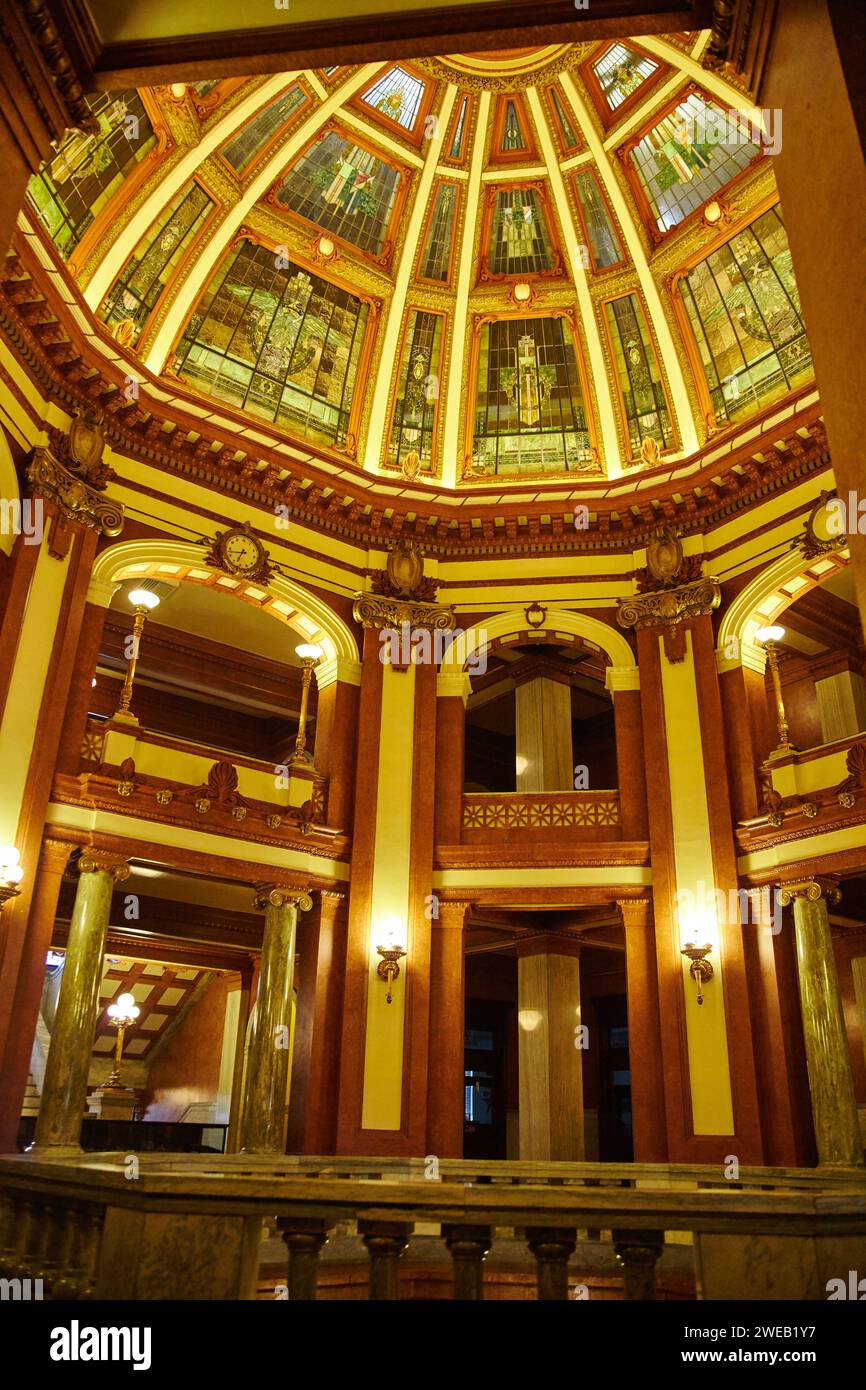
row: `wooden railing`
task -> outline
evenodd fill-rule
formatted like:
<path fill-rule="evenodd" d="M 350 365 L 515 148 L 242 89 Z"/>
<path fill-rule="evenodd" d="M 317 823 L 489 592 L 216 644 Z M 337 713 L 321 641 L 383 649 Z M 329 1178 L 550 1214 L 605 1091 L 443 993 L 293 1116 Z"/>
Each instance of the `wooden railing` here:
<path fill-rule="evenodd" d="M 464 843 L 474 843 L 608 841 L 622 839 L 619 790 L 524 793 L 467 793 L 462 798 L 462 839 Z"/>
<path fill-rule="evenodd" d="M 866 1273 L 866 1175 L 860 1170 L 741 1169 L 736 1183 L 727 1181 L 719 1168 L 652 1165 L 466 1163 L 459 1161 L 187 1155 L 127 1155 L 114 1153 L 70 1159 L 0 1158 L 0 1277 L 42 1280 L 43 1296 L 52 1298 L 173 1299 L 242 1299 L 255 1297 L 263 1221 L 275 1222 L 287 1246 L 286 1281 L 289 1299 L 315 1299 L 320 1252 L 334 1229 L 358 1231 L 368 1251 L 370 1298 L 398 1298 L 400 1258 L 416 1228 L 438 1233 L 452 1257 L 454 1297 L 482 1298 L 485 1255 L 504 1232 L 525 1241 L 535 1261 L 539 1299 L 568 1297 L 568 1263 L 581 1232 L 612 1244 L 621 1267 L 626 1299 L 655 1297 L 655 1268 L 668 1231 L 694 1243 L 697 1284 L 703 1298 L 826 1298 L 827 1280 Z"/>

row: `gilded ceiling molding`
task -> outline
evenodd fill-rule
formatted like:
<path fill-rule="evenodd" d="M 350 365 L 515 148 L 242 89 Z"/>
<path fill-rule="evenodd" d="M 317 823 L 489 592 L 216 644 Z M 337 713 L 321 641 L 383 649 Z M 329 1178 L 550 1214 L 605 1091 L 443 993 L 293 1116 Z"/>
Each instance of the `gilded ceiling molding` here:
<path fill-rule="evenodd" d="M 549 85 L 562 73 L 578 66 L 597 45 L 597 41 L 574 43 L 566 46 L 566 51 L 553 57 L 550 62 L 522 73 L 506 73 L 500 76 L 493 71 L 489 73 L 468 72 L 442 58 L 419 58 L 414 60 L 416 66 L 432 76 L 476 94 L 485 91 L 498 94 L 525 90 L 532 86 Z"/>

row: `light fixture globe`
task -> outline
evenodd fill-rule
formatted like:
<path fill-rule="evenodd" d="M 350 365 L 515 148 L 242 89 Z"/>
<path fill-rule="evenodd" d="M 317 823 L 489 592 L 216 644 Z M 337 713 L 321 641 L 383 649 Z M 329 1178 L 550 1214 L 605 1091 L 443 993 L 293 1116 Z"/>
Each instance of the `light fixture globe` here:
<path fill-rule="evenodd" d="M 786 630 L 784 627 L 777 624 L 764 625 L 756 631 L 756 640 L 763 644 L 770 642 L 779 642 L 784 638 Z"/>
<path fill-rule="evenodd" d="M 138 588 L 130 591 L 128 597 L 130 602 L 137 608 L 141 607 L 151 611 L 160 605 L 160 597 L 150 590 Z"/>

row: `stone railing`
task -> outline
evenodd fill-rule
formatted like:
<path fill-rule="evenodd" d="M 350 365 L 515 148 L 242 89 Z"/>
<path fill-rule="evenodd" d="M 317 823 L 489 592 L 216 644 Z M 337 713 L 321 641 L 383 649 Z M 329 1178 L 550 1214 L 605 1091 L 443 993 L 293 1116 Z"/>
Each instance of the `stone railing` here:
<path fill-rule="evenodd" d="M 255 1297 L 263 1222 L 275 1224 L 287 1247 L 286 1286 L 289 1299 L 315 1299 L 319 1257 L 331 1231 L 357 1231 L 368 1251 L 370 1298 L 398 1299 L 400 1258 L 415 1230 L 440 1237 L 451 1255 L 455 1298 L 482 1298 L 485 1254 L 505 1235 L 525 1241 L 535 1261 L 538 1298 L 568 1298 L 568 1263 L 581 1232 L 612 1244 L 621 1268 L 626 1299 L 655 1298 L 655 1268 L 668 1231 L 693 1244 L 699 1296 L 735 1299 L 826 1299 L 828 1281 L 866 1270 L 866 1174 L 861 1170 L 741 1169 L 737 1183 L 726 1182 L 719 1168 L 651 1165 L 465 1163 L 461 1161 L 102 1154 L 72 1159 L 0 1158 L 0 1277 L 42 1281 L 43 1296 L 55 1299 L 247 1299 Z"/>
<path fill-rule="evenodd" d="M 580 841 L 609 841 L 622 839 L 619 791 L 615 790 L 528 793 L 468 793 L 462 797 L 462 839 L 464 843 L 552 842 L 557 843 Z"/>
<path fill-rule="evenodd" d="M 814 833 L 862 821 L 866 815 L 866 738 L 861 734 L 803 751 L 793 750 L 783 756 L 775 756 L 760 766 L 758 770 L 763 806 L 758 818 L 740 823 L 736 831 L 741 848 L 748 848 L 757 840 L 777 833 L 783 826 L 785 833 Z"/>

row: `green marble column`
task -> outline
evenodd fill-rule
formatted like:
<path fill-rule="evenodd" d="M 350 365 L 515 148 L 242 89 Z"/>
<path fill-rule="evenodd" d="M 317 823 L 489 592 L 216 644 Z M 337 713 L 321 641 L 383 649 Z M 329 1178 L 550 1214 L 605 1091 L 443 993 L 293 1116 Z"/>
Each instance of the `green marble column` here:
<path fill-rule="evenodd" d="M 66 949 L 66 961 L 52 1030 L 35 1139 L 35 1149 L 80 1151 L 80 1128 L 85 1109 L 87 1085 L 98 1012 L 105 943 L 115 883 L 129 876 L 129 866 L 117 857 L 89 850 L 78 861 L 79 880 Z"/>
<path fill-rule="evenodd" d="M 827 900 L 838 901 L 839 889 L 824 887 L 815 880 L 781 885 L 780 900 L 783 905 L 793 903 L 800 995 L 808 1073 L 819 1164 L 837 1166 L 864 1165 L 863 1139 L 860 1130 L 851 1063 L 828 917 Z"/>
<path fill-rule="evenodd" d="M 257 891 L 256 906 L 265 912 L 259 983 L 248 1048 L 242 1133 L 242 1151 L 250 1153 L 284 1153 L 284 1123 L 290 1060 L 291 1008 L 297 917 L 299 909 L 308 911 L 313 901 L 305 892 L 265 886 Z"/>

